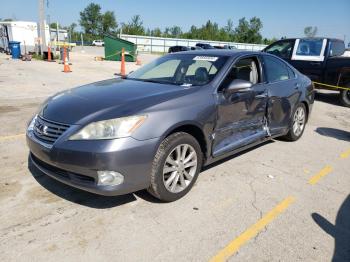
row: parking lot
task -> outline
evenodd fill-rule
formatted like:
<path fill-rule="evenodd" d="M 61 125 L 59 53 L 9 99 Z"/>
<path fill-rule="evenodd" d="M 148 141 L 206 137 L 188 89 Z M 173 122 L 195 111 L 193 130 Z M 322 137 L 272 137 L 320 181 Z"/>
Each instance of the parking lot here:
<path fill-rule="evenodd" d="M 312 114 L 302 139 L 294 143 L 275 140 L 205 168 L 190 193 L 178 201 L 171 203 L 161 203 L 143 191 L 116 197 L 102 197 L 71 188 L 43 175 L 35 169 L 28 170 L 28 151 L 24 134 L 27 122 L 46 98 L 57 92 L 80 85 L 113 77 L 120 69 L 119 62 L 95 61 L 94 57 L 103 55 L 103 48 L 85 48 L 83 54 L 79 46 L 71 53 L 72 73 L 62 73 L 63 65 L 34 60 L 30 62 L 16 61 L 0 53 L 0 150 L 0 261 L 48 261 L 60 259 L 67 261 L 178 261 L 219 261 L 227 259 L 231 261 L 329 261 L 333 258 L 337 261 L 345 261 L 350 258 L 350 109 L 338 105 L 338 95 L 324 92 L 317 95 Z M 156 55 L 144 54 L 140 56 L 142 63 L 150 62 Z M 139 68 L 133 63 L 127 63 L 127 72 Z"/>

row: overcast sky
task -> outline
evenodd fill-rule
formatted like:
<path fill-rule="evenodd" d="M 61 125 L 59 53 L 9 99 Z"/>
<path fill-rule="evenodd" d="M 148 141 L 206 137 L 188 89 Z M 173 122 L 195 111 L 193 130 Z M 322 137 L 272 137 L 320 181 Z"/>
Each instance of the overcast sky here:
<path fill-rule="evenodd" d="M 302 36 L 304 27 L 309 26 L 318 26 L 318 36 L 329 36 L 343 39 L 346 34 L 346 42 L 350 42 L 350 0 L 270 0 L 221 0 L 216 1 L 210 0 L 154 0 L 150 1 L 140 0 L 97 0 L 92 2 L 100 4 L 103 11 L 110 10 L 115 12 L 118 23 L 129 21 L 132 16 L 136 14 L 141 15 L 145 27 L 159 27 L 163 29 L 167 26 L 179 25 L 184 30 L 188 30 L 191 25 L 200 26 L 209 19 L 216 22 L 223 26 L 230 17 L 236 26 L 240 17 L 250 18 L 254 16 L 260 17 L 264 25 L 262 32 L 263 36 L 268 38 L 275 37 L 280 38 L 281 36 L 294 37 Z M 82 0 L 49 0 L 49 5 L 45 12 L 50 16 L 51 21 L 57 21 L 65 26 L 74 22 L 79 23 L 79 12 L 85 8 L 92 1 Z M 0 18 L 13 18 L 19 20 L 38 21 L 38 0 L 0 0 L 2 2 L 0 10 Z"/>

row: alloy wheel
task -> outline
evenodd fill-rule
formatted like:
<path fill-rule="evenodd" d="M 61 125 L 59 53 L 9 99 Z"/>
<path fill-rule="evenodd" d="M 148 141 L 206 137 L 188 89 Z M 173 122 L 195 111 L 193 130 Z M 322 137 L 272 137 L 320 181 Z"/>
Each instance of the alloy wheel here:
<path fill-rule="evenodd" d="M 305 125 L 306 116 L 305 111 L 303 107 L 298 107 L 294 115 L 293 122 L 293 131 L 294 133 L 297 137 L 301 135 L 304 129 Z"/>
<path fill-rule="evenodd" d="M 167 157 L 163 169 L 163 182 L 165 187 L 169 192 L 174 193 L 178 193 L 182 191 L 188 187 L 191 183 L 196 173 L 197 169 L 197 154 L 195 150 L 191 145 L 187 144 L 182 144 L 175 147 Z"/>

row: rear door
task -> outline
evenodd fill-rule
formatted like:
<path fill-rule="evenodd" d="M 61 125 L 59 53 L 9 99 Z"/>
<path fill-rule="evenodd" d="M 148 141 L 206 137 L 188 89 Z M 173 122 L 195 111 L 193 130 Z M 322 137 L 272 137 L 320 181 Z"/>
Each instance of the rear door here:
<path fill-rule="evenodd" d="M 269 130 L 272 135 L 282 134 L 288 131 L 291 117 L 293 111 L 300 98 L 301 92 L 297 77 L 293 70 L 283 61 L 273 56 L 267 55 L 263 55 L 263 62 L 266 79 L 267 80 L 266 87 L 268 90 L 268 95 L 269 97 L 267 114 Z"/>
<path fill-rule="evenodd" d="M 309 77 L 313 81 L 323 81 L 323 75 L 325 64 L 325 54 L 327 43 L 327 39 L 317 38 L 312 38 L 308 39 L 296 39 L 294 48 L 290 63 L 297 69 L 302 73 Z"/>
<path fill-rule="evenodd" d="M 214 140 L 212 150 L 214 158 L 215 157 L 265 138 L 269 134 L 265 128 L 265 118 L 267 106 L 267 90 L 265 84 L 262 83 L 261 64 L 258 56 L 248 56 L 240 59 L 234 64 L 225 78 L 218 91 L 217 97 L 218 103 L 216 127 L 213 136 Z M 252 89 L 237 92 L 229 95 L 224 91 L 234 79 L 242 79 L 253 83 Z"/>

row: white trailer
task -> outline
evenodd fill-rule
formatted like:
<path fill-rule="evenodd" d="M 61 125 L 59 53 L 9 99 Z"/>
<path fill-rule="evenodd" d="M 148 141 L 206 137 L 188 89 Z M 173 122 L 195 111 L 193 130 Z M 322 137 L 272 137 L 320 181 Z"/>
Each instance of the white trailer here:
<path fill-rule="evenodd" d="M 32 52 L 36 51 L 36 47 L 38 46 L 40 40 L 38 37 L 38 26 L 36 22 L 18 21 L 14 21 L 6 22 L 0 21 L 0 50 L 7 52 L 9 51 L 8 41 L 17 41 L 21 42 L 21 53 L 24 54 L 25 50 L 28 52 Z M 46 35 L 47 45 L 50 38 L 49 28 L 47 25 L 45 31 Z"/>

